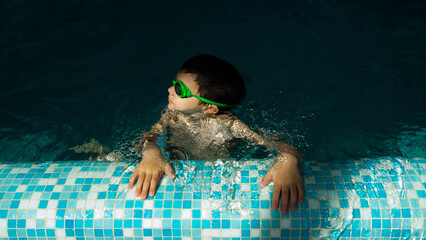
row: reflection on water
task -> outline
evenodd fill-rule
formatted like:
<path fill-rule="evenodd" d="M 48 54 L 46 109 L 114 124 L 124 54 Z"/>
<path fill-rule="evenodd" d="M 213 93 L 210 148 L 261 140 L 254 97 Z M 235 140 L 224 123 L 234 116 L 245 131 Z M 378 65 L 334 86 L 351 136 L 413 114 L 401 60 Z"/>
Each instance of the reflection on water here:
<path fill-rule="evenodd" d="M 132 149 L 132 143 L 142 131 L 148 131 L 158 118 L 167 98 L 167 91 L 174 73 L 184 60 L 195 54 L 207 53 L 227 59 L 252 81 L 247 82 L 248 97 L 236 115 L 261 134 L 290 143 L 303 151 L 305 159 L 332 160 L 363 157 L 424 155 L 421 145 L 424 141 L 422 130 L 426 127 L 424 102 L 426 97 L 425 70 L 425 2 L 394 1 L 326 2 L 318 0 L 293 2 L 273 0 L 267 2 L 255 1 L 242 3 L 218 0 L 210 9 L 211 14 L 219 16 L 214 22 L 202 15 L 204 6 L 196 4 L 186 6 L 176 2 L 137 2 L 125 4 L 95 0 L 90 2 L 37 2 L 26 0 L 4 3 L 0 9 L 0 19 L 3 27 L 0 36 L 0 155 L 2 161 L 26 161 L 65 160 L 76 157 L 68 149 L 93 138 L 133 159 L 138 156 Z M 187 14 L 183 17 L 177 9 L 187 9 Z M 141 15 L 139 9 L 152 9 Z"/>

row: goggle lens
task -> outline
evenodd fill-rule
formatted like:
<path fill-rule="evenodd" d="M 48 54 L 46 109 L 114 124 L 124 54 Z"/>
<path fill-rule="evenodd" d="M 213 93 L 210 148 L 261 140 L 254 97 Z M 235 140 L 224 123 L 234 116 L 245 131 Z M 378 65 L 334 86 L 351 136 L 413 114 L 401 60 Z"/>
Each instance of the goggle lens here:
<path fill-rule="evenodd" d="M 174 88 L 175 92 L 179 97 L 183 97 L 181 96 L 182 94 L 182 88 L 180 84 L 176 82 L 175 81 Z"/>

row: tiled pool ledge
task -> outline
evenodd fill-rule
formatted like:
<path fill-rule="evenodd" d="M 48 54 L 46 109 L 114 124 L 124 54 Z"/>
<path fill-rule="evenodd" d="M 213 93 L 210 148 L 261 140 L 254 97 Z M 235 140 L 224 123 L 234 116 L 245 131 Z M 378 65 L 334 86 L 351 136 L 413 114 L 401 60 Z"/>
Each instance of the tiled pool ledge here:
<path fill-rule="evenodd" d="M 136 198 L 133 190 L 127 191 L 128 180 L 135 167 L 125 162 L 71 161 L 36 164 L 26 163 L 0 164 L 0 239 L 283 239 L 424 239 L 426 235 L 426 171 L 426 160 L 422 158 L 410 159 L 383 158 L 377 159 L 348 160 L 343 162 L 306 162 L 302 165 L 305 187 L 305 202 L 295 211 L 285 215 L 276 210 L 271 210 L 271 185 L 260 190 L 257 183 L 270 165 L 272 160 L 238 162 L 232 161 L 217 162 L 203 161 L 181 162 L 176 167 L 178 176 L 175 182 L 164 178 L 155 197 L 143 201 Z"/>

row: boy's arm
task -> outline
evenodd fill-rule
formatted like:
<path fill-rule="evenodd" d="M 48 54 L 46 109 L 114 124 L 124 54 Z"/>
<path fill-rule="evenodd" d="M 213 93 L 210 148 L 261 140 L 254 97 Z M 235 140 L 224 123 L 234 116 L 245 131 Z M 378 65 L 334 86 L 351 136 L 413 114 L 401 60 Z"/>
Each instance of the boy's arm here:
<path fill-rule="evenodd" d="M 144 200 L 147 196 L 149 190 L 149 196 L 154 196 L 159 181 L 164 172 L 170 179 L 174 179 L 175 175 L 170 163 L 166 162 L 161 153 L 161 151 L 157 144 L 157 139 L 165 130 L 169 124 L 170 118 L 170 113 L 166 112 L 156 124 L 152 127 L 151 131 L 144 133 L 144 138 L 137 147 L 142 151 L 142 160 L 137 167 L 129 180 L 129 189 L 133 188 L 136 181 L 136 187 L 135 196 L 140 196 Z"/>
<path fill-rule="evenodd" d="M 237 118 L 233 123 L 232 128 L 231 128 L 235 137 L 245 139 L 259 145 L 267 147 L 275 146 L 278 151 L 278 155 L 276 161 L 259 183 L 260 186 L 267 186 L 272 180 L 274 183 L 272 205 L 272 209 L 277 209 L 279 204 L 279 198 L 281 194 L 282 196 L 281 210 L 285 215 L 287 212 L 289 203 L 292 211 L 296 210 L 296 204 L 297 200 L 302 203 L 304 199 L 303 180 L 299 168 L 299 164 L 301 161 L 301 154 L 295 147 L 283 142 L 271 142 L 267 141 L 258 134 L 253 131 L 245 124 Z"/>

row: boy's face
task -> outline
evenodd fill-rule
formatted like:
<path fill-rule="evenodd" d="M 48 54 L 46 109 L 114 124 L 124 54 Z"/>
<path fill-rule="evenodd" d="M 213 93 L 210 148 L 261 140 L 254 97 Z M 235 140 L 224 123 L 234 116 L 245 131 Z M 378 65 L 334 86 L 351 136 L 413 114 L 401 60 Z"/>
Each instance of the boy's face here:
<path fill-rule="evenodd" d="M 196 107 L 200 107 L 200 104 L 199 106 L 200 101 L 194 97 L 185 98 L 181 98 L 176 94 L 173 84 L 168 90 L 169 93 L 168 100 L 169 101 L 168 108 L 172 110 L 185 111 Z M 180 81 L 184 83 L 189 89 L 191 93 L 195 95 L 199 95 L 199 91 L 198 93 L 199 88 L 198 84 L 195 82 L 196 74 L 178 72 L 177 77 L 177 81 Z"/>

